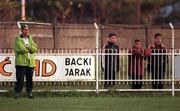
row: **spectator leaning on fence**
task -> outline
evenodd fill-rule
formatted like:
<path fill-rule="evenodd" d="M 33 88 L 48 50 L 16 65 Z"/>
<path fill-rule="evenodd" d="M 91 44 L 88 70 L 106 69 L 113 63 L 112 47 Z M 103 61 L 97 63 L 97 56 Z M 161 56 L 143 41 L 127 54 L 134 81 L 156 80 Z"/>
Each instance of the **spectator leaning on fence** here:
<path fill-rule="evenodd" d="M 115 76 L 117 71 L 119 71 L 119 54 L 118 56 L 119 51 L 119 47 L 120 46 L 116 45 L 117 37 L 116 39 L 116 34 L 112 33 L 109 34 L 109 35 L 107 44 L 104 47 L 104 51 L 105 53 L 103 66 L 104 66 L 105 75 L 104 76 L 105 80 L 109 80 L 110 81 L 105 81 L 104 88 L 110 88 L 108 87 L 113 86 L 115 85 L 115 81 L 112 82 L 111 80 L 115 80 Z"/>
<path fill-rule="evenodd" d="M 16 38 L 14 47 L 15 53 L 15 58 L 16 76 L 15 93 L 15 99 L 17 99 L 22 91 L 23 86 L 24 82 L 24 77 L 26 77 L 26 90 L 28 94 L 28 98 L 33 98 L 32 91 L 32 79 L 35 66 L 35 60 L 34 53 L 38 52 L 37 51 L 37 46 L 34 42 L 32 38 L 29 34 L 29 27 L 27 25 L 23 24 L 21 26 L 21 30 L 22 34 Z"/>
<path fill-rule="evenodd" d="M 127 63 L 129 63 L 128 67 L 129 65 L 128 70 L 130 72 L 128 72 L 130 79 L 134 80 L 136 81 L 132 81 L 132 89 L 141 89 L 142 87 L 142 81 L 138 81 L 141 80 L 142 80 L 144 73 L 144 57 L 149 56 L 150 54 L 150 49 L 145 49 L 145 51 L 141 45 L 141 44 L 140 40 L 136 39 L 134 42 L 134 47 L 132 49 L 131 48 L 129 52 L 133 54 L 131 55 L 129 55 L 128 58 L 129 62 Z"/>
<path fill-rule="evenodd" d="M 153 80 L 158 80 L 156 81 L 153 81 L 152 84 L 152 88 L 155 89 L 163 89 L 163 83 L 162 81 L 158 81 L 159 80 L 165 79 L 164 78 L 166 67 L 167 59 L 168 59 L 166 55 L 163 54 L 166 53 L 166 49 L 165 45 L 162 44 L 162 37 L 160 33 L 156 33 L 154 36 L 154 43 L 153 43 L 148 47 L 150 48 L 152 53 L 161 54 L 159 55 L 151 55 L 148 60 L 149 62 L 149 73 L 151 73 L 151 76 Z"/>

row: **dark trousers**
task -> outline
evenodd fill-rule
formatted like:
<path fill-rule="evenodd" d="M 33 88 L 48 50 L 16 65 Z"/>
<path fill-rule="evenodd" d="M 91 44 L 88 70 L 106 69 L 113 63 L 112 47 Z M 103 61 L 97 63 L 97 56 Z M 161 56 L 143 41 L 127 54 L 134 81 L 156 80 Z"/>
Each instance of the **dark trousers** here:
<path fill-rule="evenodd" d="M 115 81 L 111 81 L 111 80 L 115 80 L 115 76 L 116 72 L 117 71 L 105 70 L 105 80 L 109 80 L 110 81 L 105 81 L 104 87 L 107 88 L 111 86 L 114 86 L 115 85 Z"/>
<path fill-rule="evenodd" d="M 158 69 L 154 69 L 156 70 L 152 71 L 152 79 L 156 79 L 155 80 L 159 79 L 163 79 L 164 77 L 164 73 L 166 72 L 159 70 L 158 72 Z M 152 88 L 155 89 L 163 89 L 163 81 L 152 81 Z"/>
<path fill-rule="evenodd" d="M 142 75 L 134 74 L 132 74 L 132 80 L 137 80 L 137 81 L 132 81 L 132 89 L 141 89 L 142 87 L 142 81 L 138 81 L 139 80 L 142 80 Z"/>
<path fill-rule="evenodd" d="M 26 77 L 26 90 L 27 92 L 31 92 L 33 87 L 32 86 L 32 80 L 34 68 L 32 68 L 25 66 L 16 66 L 16 78 L 15 91 L 17 92 L 21 92 L 23 87 L 24 81 L 24 77 Z"/>

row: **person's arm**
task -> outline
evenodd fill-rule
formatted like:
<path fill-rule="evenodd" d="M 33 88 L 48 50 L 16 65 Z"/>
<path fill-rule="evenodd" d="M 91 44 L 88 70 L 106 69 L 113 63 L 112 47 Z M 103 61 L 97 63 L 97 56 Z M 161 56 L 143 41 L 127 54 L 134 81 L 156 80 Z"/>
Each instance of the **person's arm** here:
<path fill-rule="evenodd" d="M 132 55 L 139 56 L 143 56 L 144 54 L 143 55 L 143 50 L 141 49 L 134 49 L 136 48 L 132 49 Z"/>
<path fill-rule="evenodd" d="M 166 63 L 164 64 L 168 63 L 168 55 L 163 54 L 163 63 Z M 166 48 L 164 46 L 163 51 L 163 53 L 166 53 Z"/>
<path fill-rule="evenodd" d="M 132 61 L 133 55 L 129 55 L 132 54 L 132 49 L 129 49 L 128 52 L 129 53 L 128 58 L 128 75 L 131 79 L 132 67 Z"/>
<path fill-rule="evenodd" d="M 119 52 L 119 47 L 117 45 L 117 55 L 118 53 L 117 58 L 117 71 L 120 71 L 120 65 Z"/>
<path fill-rule="evenodd" d="M 105 68 L 105 49 L 106 43 L 103 47 L 102 51 L 101 54 L 102 52 L 101 59 L 101 67 L 103 71 Z"/>
<path fill-rule="evenodd" d="M 29 39 L 30 43 L 31 44 L 27 47 L 31 54 L 32 53 L 36 53 L 38 49 L 37 48 L 37 44 L 33 41 L 32 37 L 29 37 L 30 41 Z"/>
<path fill-rule="evenodd" d="M 144 55 L 145 57 L 149 57 L 151 54 L 151 50 L 152 49 L 148 48 L 144 50 Z"/>
<path fill-rule="evenodd" d="M 18 53 L 28 53 L 29 51 L 24 44 L 22 40 L 18 37 L 17 37 L 15 41 L 14 50 Z"/>

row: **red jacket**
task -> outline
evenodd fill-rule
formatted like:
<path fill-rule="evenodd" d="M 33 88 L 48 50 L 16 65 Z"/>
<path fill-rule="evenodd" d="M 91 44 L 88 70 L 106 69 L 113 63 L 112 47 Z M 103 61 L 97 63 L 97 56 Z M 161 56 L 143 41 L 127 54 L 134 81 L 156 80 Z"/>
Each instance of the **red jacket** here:
<path fill-rule="evenodd" d="M 141 75 L 142 77 L 144 74 L 144 58 L 145 56 L 149 56 L 148 50 L 149 51 L 151 51 L 146 49 L 145 51 L 143 48 L 136 49 L 138 48 L 133 48 L 132 50 L 131 48 L 129 52 L 133 54 L 131 56 L 130 54 L 128 58 L 129 62 L 129 66 L 128 64 L 129 67 L 128 68 L 129 74 Z"/>

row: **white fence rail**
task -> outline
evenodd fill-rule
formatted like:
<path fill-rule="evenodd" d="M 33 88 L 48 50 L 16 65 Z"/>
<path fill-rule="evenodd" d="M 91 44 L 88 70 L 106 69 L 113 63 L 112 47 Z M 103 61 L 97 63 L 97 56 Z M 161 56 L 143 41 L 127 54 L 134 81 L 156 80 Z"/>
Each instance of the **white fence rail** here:
<path fill-rule="evenodd" d="M 51 91 L 96 91 L 97 93 L 100 91 L 108 91 L 109 89 L 117 91 L 172 91 L 172 96 L 175 91 L 180 91 L 179 84 L 180 76 L 180 72 L 178 64 L 180 64 L 180 49 L 175 49 L 174 52 L 175 57 L 175 61 L 176 62 L 172 63 L 172 49 L 161 50 L 157 50 L 149 56 L 145 56 L 141 58 L 137 58 L 132 56 L 131 49 L 120 49 L 118 53 L 103 53 L 106 51 L 103 49 L 97 49 L 99 50 L 93 49 L 40 49 L 36 56 L 46 57 L 50 56 L 59 57 L 63 56 L 64 58 L 69 57 L 75 56 L 76 58 L 81 57 L 88 57 L 90 56 L 94 58 L 94 63 L 90 63 L 94 69 L 93 73 L 95 77 L 94 78 L 86 79 L 86 75 L 82 78 L 70 79 L 61 79 L 54 81 L 50 79 L 46 79 L 45 81 L 38 81 L 36 78 L 35 85 L 41 85 L 48 86 L 46 85 L 60 86 L 64 86 L 57 90 L 52 87 Z M 7 59 L 11 56 L 15 56 L 12 49 L 0 49 L 0 55 Z M 3 92 L 7 91 L 6 86 L 13 85 L 15 80 L 11 81 L 5 81 L 1 80 L 0 83 L 1 87 L 0 91 Z M 0 59 L 0 75 L 1 79 L 5 78 L 2 73 L 6 71 L 6 70 L 13 73 L 15 72 L 9 70 L 3 63 L 4 59 Z M 44 89 L 38 88 L 34 91 L 42 91 L 46 89 Z M 63 62 L 61 63 L 58 60 L 54 63 L 64 64 Z M 175 69 L 171 68 L 173 63 L 175 65 Z M 175 70 L 175 75 L 172 75 L 172 70 Z M 81 63 L 78 63 L 76 67 L 80 67 Z M 73 64 L 70 68 L 74 68 Z M 86 69 L 86 66 L 81 67 Z M 63 73 L 56 73 L 60 75 Z M 12 62 L 7 64 L 13 64 Z M 60 67 L 65 67 L 64 65 Z M 175 77 L 173 80 L 173 76 Z"/>

